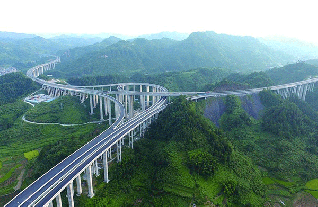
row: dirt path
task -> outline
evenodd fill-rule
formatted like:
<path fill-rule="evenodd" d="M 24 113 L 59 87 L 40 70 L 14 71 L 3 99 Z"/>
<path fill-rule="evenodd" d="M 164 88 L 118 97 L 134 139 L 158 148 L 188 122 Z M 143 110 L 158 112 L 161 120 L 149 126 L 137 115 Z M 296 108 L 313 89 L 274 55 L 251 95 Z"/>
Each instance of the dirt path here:
<path fill-rule="evenodd" d="M 18 178 L 17 177 L 18 183 L 17 184 L 14 188 L 15 191 L 20 189 L 21 185 L 22 185 L 22 181 L 23 175 L 25 171 L 25 169 L 23 169 L 20 174 Z"/>

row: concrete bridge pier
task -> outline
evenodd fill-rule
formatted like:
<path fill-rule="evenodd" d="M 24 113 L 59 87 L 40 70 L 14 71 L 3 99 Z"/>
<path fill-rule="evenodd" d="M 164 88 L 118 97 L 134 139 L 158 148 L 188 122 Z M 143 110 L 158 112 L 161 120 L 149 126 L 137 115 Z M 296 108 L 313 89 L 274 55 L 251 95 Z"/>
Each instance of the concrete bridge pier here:
<path fill-rule="evenodd" d="M 92 172 L 91 163 L 86 169 L 86 174 L 88 186 L 88 197 L 92 198 L 94 195 L 93 189 L 92 178 Z"/>
<path fill-rule="evenodd" d="M 156 103 L 157 101 L 157 96 L 153 96 L 153 103 L 152 104 Z M 153 87 L 153 92 L 156 93 L 157 91 L 157 87 Z"/>
<path fill-rule="evenodd" d="M 109 99 L 107 99 L 107 104 L 109 119 L 109 125 L 113 124 L 112 123 L 111 116 L 112 118 L 111 107 L 111 103 Z"/>
<path fill-rule="evenodd" d="M 139 136 L 141 139 L 142 135 L 142 122 L 139 126 Z"/>
<path fill-rule="evenodd" d="M 97 108 L 96 107 L 98 100 L 98 99 L 97 95 L 93 95 L 93 108 Z"/>
<path fill-rule="evenodd" d="M 104 154 L 103 152 L 103 159 L 104 175 L 104 182 L 108 183 L 109 182 L 108 171 L 108 150 L 106 150 Z"/>
<path fill-rule="evenodd" d="M 103 100 L 104 106 L 104 115 L 107 116 L 108 114 L 107 102 L 107 98 L 105 96 L 104 98 L 104 102 Z"/>
<path fill-rule="evenodd" d="M 73 187 L 73 181 L 71 181 L 72 182 L 67 185 L 67 195 L 69 207 L 74 207 L 74 201 L 73 196 L 74 192 Z"/>
<path fill-rule="evenodd" d="M 99 171 L 97 159 L 96 158 L 93 162 L 93 167 L 92 165 L 93 173 L 93 175 L 94 173 L 96 177 L 99 176 Z"/>
<path fill-rule="evenodd" d="M 90 110 L 91 108 L 90 115 L 94 114 L 93 113 L 93 96 L 94 95 L 90 94 Z"/>
<path fill-rule="evenodd" d="M 134 97 L 135 96 L 131 95 L 129 97 L 129 118 L 133 118 L 134 114 Z"/>
<path fill-rule="evenodd" d="M 60 193 L 58 193 L 56 199 L 57 207 L 62 207 L 62 201 Z"/>
<path fill-rule="evenodd" d="M 53 202 L 51 201 L 46 205 L 44 206 L 48 207 L 53 207 Z"/>
<path fill-rule="evenodd" d="M 103 100 L 101 96 L 100 97 L 100 103 L 99 101 L 100 109 L 100 120 L 103 121 L 104 120 L 103 117 L 103 104 L 102 100 Z"/>
<path fill-rule="evenodd" d="M 122 141 L 121 143 L 122 138 L 120 139 L 116 142 L 116 147 L 117 145 L 116 149 L 117 147 L 117 162 L 121 162 L 121 149 Z"/>
<path fill-rule="evenodd" d="M 81 178 L 81 177 L 80 173 L 76 178 L 76 180 L 77 194 L 75 195 L 80 196 L 82 193 Z"/>
<path fill-rule="evenodd" d="M 81 104 L 82 102 L 83 104 L 86 98 L 86 94 L 82 93 L 80 93 Z"/>
<path fill-rule="evenodd" d="M 130 146 L 132 150 L 133 149 L 134 139 L 134 131 L 135 129 L 129 132 L 129 148 Z"/>
<path fill-rule="evenodd" d="M 149 107 L 150 97 L 148 94 L 146 97 L 146 103 L 147 109 Z M 150 92 L 149 89 L 149 85 L 146 85 L 146 92 L 149 93 Z"/>

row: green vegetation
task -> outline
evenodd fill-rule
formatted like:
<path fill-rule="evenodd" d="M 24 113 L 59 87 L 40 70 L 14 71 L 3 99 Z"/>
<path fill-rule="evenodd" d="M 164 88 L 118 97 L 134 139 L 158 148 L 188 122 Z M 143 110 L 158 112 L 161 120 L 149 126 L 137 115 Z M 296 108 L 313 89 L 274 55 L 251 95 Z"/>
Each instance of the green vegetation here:
<path fill-rule="evenodd" d="M 33 108 L 28 104 L 18 99 L 38 88 L 32 81 L 20 73 L 10 74 L 0 77 L 3 82 L 1 82 L 3 88 L 10 87 L 10 90 L 4 90 L 4 97 L 10 99 L 3 99 L 1 95 L 0 100 L 5 100 L 0 106 L 0 166 L 0 195 L 11 193 L 18 182 L 17 178 L 21 175 L 23 169 L 27 169 L 27 173 L 24 174 L 22 179 L 25 181 L 23 185 L 25 187 L 61 160 L 94 137 L 108 125 L 104 124 L 88 124 L 80 126 L 66 127 L 55 125 L 37 125 L 24 122 L 21 118 L 31 108 L 32 112 L 38 114 L 40 118 L 45 116 L 45 110 L 49 111 L 52 115 L 46 116 L 48 120 L 56 119 L 62 122 L 74 122 L 83 123 L 100 116 L 97 112 L 92 118 L 88 114 L 87 103 L 80 104 L 76 97 L 68 97 L 70 96 L 61 97 L 54 102 L 43 107 L 39 104 Z M 37 166 L 37 160 L 43 153 L 43 147 L 45 151 L 51 151 L 55 149 L 51 157 L 46 157 L 43 161 L 44 165 Z M 4 205 L 3 201 L 8 200 L 0 198 L 0 206 Z M 66 110 L 59 110 L 61 106 Z M 39 167 L 38 171 L 33 165 Z M 14 94 L 6 94 L 11 91 Z"/>
<path fill-rule="evenodd" d="M 16 101 L 18 99 L 23 97 L 39 88 L 39 86 L 29 78 L 24 75 L 21 73 L 11 73 L 1 76 L 0 77 L 0 106 L 7 103 L 11 103 Z"/>
<path fill-rule="evenodd" d="M 29 161 L 32 159 L 37 157 L 38 155 L 39 157 L 39 151 L 37 150 L 34 150 L 24 153 L 24 157 Z"/>
<path fill-rule="evenodd" d="M 62 96 L 52 101 L 47 103 L 43 102 L 38 104 L 33 108 L 26 113 L 25 118 L 30 121 L 41 123 L 51 123 L 72 124 L 80 124 L 92 121 L 92 116 L 89 115 L 89 103 L 85 102 L 85 104 L 81 104 L 78 97 L 68 96 Z"/>
<path fill-rule="evenodd" d="M 156 122 L 151 125 L 144 138 L 135 143 L 134 150 L 124 148 L 123 161 L 117 164 L 113 163 L 110 167 L 110 181 L 108 184 L 97 182 L 96 193 L 92 199 L 87 199 L 86 196 L 81 196 L 78 202 L 78 206 L 128 206 L 137 204 L 144 206 L 187 206 L 191 203 L 195 203 L 200 206 L 209 203 L 217 205 L 240 206 L 248 205 L 259 206 L 264 202 L 264 187 L 259 169 L 252 163 L 250 159 L 234 149 L 231 143 L 206 119 L 201 115 L 197 113 L 197 109 L 194 103 L 187 101 L 182 97 L 176 99 L 160 115 Z M 99 176 L 97 180 L 103 179 Z"/>
<path fill-rule="evenodd" d="M 303 80 L 310 77 L 318 75 L 318 67 L 313 65 L 306 64 L 305 62 L 299 62 L 295 64 L 289 64 L 283 67 L 279 68 L 275 68 L 265 71 L 265 72 L 270 78 L 274 83 L 276 85 L 281 84 L 290 83 Z"/>
<path fill-rule="evenodd" d="M 226 108 L 225 112 L 222 116 L 220 120 L 220 126 L 223 130 L 228 131 L 229 131 L 235 128 L 249 126 L 251 125 L 251 119 L 248 115 L 241 107 L 241 103 L 239 98 L 235 96 L 226 96 L 225 98 L 225 102 Z"/>
<path fill-rule="evenodd" d="M 0 179 L 0 183 L 4 182 L 5 181 L 10 178 L 15 169 L 21 166 L 21 164 L 19 164 L 10 169 L 10 171 L 2 177 Z"/>
<path fill-rule="evenodd" d="M 313 195 L 317 200 L 318 198 L 318 179 L 314 179 L 309 181 L 308 181 L 305 186 L 308 188 L 306 191 Z"/>
<path fill-rule="evenodd" d="M 20 100 L 15 102 L 2 105 L 0 105 L 0 133 L 3 129 L 4 130 L 11 128 L 14 124 L 15 121 L 30 108 L 30 105 Z"/>
<path fill-rule="evenodd" d="M 273 66 L 290 61 L 294 58 L 270 49 L 256 39 L 251 37 L 243 37 L 220 34 L 213 32 L 196 32 L 189 35 L 187 39 L 181 41 L 177 41 L 165 38 L 161 39 L 149 40 L 138 38 L 131 41 L 120 41 L 116 40 L 104 45 L 98 44 L 89 47 L 79 48 L 74 48 L 71 53 L 61 54 L 62 63 L 57 66 L 57 71 L 53 73 L 56 77 L 62 77 L 66 78 L 90 75 L 121 74 L 125 74 L 132 75 L 137 72 L 149 74 L 156 73 L 184 71 L 194 68 L 203 67 L 213 68 L 216 67 L 226 68 L 235 71 L 245 72 L 255 70 L 263 70 Z"/>
<path fill-rule="evenodd" d="M 83 46 L 94 43 L 102 39 L 86 38 L 80 38 L 62 37 L 51 39 L 47 39 L 34 35 L 12 33 L 4 32 L 0 32 L 0 66 L 11 66 L 15 67 L 20 70 L 26 71 L 28 68 L 44 63 L 43 61 L 37 61 L 43 58 L 47 60 L 47 54 L 56 54 L 60 50 L 66 50 L 72 47 Z"/>
<path fill-rule="evenodd" d="M 126 82 L 130 82 L 151 83 L 160 85 L 166 87 L 170 91 L 204 91 L 206 87 L 204 86 L 207 84 L 215 83 L 221 80 L 229 75 L 231 71 L 220 68 L 199 68 L 186 71 L 178 72 L 169 72 L 157 74 L 151 74 L 147 75 L 139 73 L 136 73 L 128 77 L 127 75 L 114 75 L 92 76 L 69 78 L 68 82 L 73 85 L 95 85 L 117 83 Z"/>
<path fill-rule="evenodd" d="M 309 104 L 302 101 L 294 97 L 284 100 L 280 96 L 266 90 L 259 93 L 262 103 L 265 107 L 260 120 L 251 119 L 242 108 L 239 98 L 231 96 L 226 97 L 224 102 L 226 107 L 225 111 L 220 120 L 220 127 L 226 131 L 226 135 L 233 144 L 234 148 L 250 158 L 252 162 L 259 166 L 263 176 L 262 180 L 266 187 L 266 196 L 275 203 L 280 200 L 284 201 L 286 205 L 292 205 L 294 199 L 298 199 L 296 195 L 304 193 L 305 185 L 307 181 L 318 177 L 317 170 L 318 163 L 317 142 L 317 120 L 318 116 L 315 110 L 312 109 Z M 309 189 L 305 192 L 309 192 L 316 196 L 316 192 Z M 311 95 L 313 100 L 318 97 Z"/>

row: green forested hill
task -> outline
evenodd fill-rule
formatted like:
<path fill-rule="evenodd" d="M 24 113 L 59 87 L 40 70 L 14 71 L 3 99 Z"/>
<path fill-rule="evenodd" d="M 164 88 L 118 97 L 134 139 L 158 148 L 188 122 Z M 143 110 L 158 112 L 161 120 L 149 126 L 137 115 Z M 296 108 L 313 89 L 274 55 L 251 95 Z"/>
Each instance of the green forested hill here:
<path fill-rule="evenodd" d="M 211 32 L 197 32 L 192 34 L 186 39 L 181 41 L 177 41 L 169 39 L 152 40 L 140 39 L 136 39 L 132 41 L 121 41 L 104 48 L 96 48 L 95 51 L 89 52 L 73 60 L 71 57 L 69 62 L 66 57 L 57 68 L 60 72 L 59 76 L 72 77 L 76 77 L 86 75 L 100 75 L 120 73 L 125 74 L 131 74 L 135 72 L 152 73 L 187 70 L 199 67 L 220 67 L 240 71 L 260 70 L 288 62 L 293 60 L 293 57 L 275 51 L 260 43 L 257 39 L 250 37 L 243 37 L 218 34 Z"/>
<path fill-rule="evenodd" d="M 0 105 L 7 103 L 10 103 L 16 101 L 17 99 L 27 95 L 27 94 L 32 92 L 39 88 L 38 84 L 37 84 L 27 77 L 21 73 L 9 73 L 0 77 Z"/>
<path fill-rule="evenodd" d="M 313 76 L 318 75 L 318 67 L 313 65 L 308 64 L 304 62 L 300 62 L 293 64 L 289 64 L 283 67 L 278 68 L 274 68 L 266 71 L 265 72 L 276 85 L 281 84 L 289 83 L 299 81 L 301 81 L 305 79 Z"/>
<path fill-rule="evenodd" d="M 233 144 L 235 148 L 250 158 L 261 169 L 263 177 L 263 181 L 266 186 L 267 203 L 270 207 L 283 200 L 286 206 L 291 206 L 308 194 L 303 190 L 307 189 L 306 184 L 309 180 L 316 179 L 318 175 L 317 172 L 318 159 L 317 146 L 317 126 L 318 115 L 316 111 L 312 109 L 311 105 L 294 97 L 287 100 L 282 99 L 280 96 L 269 91 L 264 91 L 260 93 L 261 101 L 265 108 L 259 120 L 252 119 L 241 107 L 240 98 L 233 96 L 227 96 L 224 101 L 225 105 L 225 113 L 221 116 L 220 123 L 220 128 L 224 130 L 226 135 Z M 318 100 L 317 92 L 314 93 L 310 92 L 311 100 Z M 308 200 L 316 200 L 314 199 L 302 200 L 308 207 L 312 201 L 307 203 Z M 316 197 L 315 193 L 311 193 Z M 314 202 L 315 206 L 318 203 Z"/>
<path fill-rule="evenodd" d="M 261 206 L 264 201 L 264 187 L 259 169 L 252 163 L 250 159 L 234 149 L 231 143 L 208 121 L 196 111 L 195 103 L 186 101 L 184 97 L 180 97 L 167 107 L 149 129 L 144 138 L 135 143 L 134 150 L 124 148 L 123 161 L 110 166 L 110 177 L 111 181 L 107 184 L 100 182 L 101 176 L 98 180 L 96 195 L 90 200 L 85 195 L 77 198 L 78 206 L 181 206 L 188 206 L 192 203 L 200 206 L 208 203 L 220 206 Z"/>
<path fill-rule="evenodd" d="M 52 55 L 56 53 L 59 49 L 64 48 L 66 49 L 66 47 L 62 45 L 40 37 L 36 36 L 37 37 L 16 40 L 14 39 L 5 40 L 5 41 L 0 39 L 0 66 L 5 65 L 12 65 L 18 62 L 25 62 L 38 60 L 41 56 L 46 55 Z"/>
<path fill-rule="evenodd" d="M 0 67 L 3 66 L 5 67 L 23 63 L 36 61 L 43 56 L 51 55 L 55 55 L 59 50 L 66 50 L 70 48 L 82 46 L 99 41 L 101 39 L 83 38 L 75 38 L 67 37 L 63 36 L 58 38 L 47 39 L 34 35 L 28 34 L 24 34 L 5 32 L 0 32 Z"/>

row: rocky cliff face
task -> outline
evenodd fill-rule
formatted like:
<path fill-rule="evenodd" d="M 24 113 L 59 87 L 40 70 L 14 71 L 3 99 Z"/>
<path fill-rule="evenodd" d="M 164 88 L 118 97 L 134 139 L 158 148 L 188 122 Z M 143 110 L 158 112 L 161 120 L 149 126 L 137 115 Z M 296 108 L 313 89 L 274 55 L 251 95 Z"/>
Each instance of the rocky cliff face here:
<path fill-rule="evenodd" d="M 225 106 L 223 98 L 209 98 L 206 100 L 206 104 L 204 112 L 204 116 L 211 120 L 217 126 L 219 126 L 219 120 L 225 111 Z M 240 97 L 241 101 L 242 107 L 249 115 L 256 119 L 259 119 L 262 111 L 264 107 L 261 102 L 258 94 L 251 94 L 253 95 L 249 95 Z"/>

